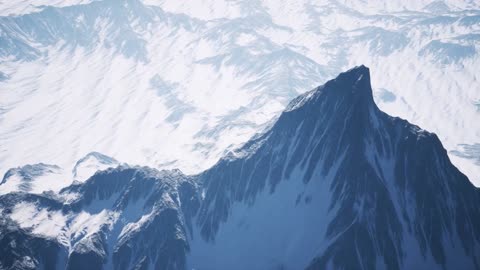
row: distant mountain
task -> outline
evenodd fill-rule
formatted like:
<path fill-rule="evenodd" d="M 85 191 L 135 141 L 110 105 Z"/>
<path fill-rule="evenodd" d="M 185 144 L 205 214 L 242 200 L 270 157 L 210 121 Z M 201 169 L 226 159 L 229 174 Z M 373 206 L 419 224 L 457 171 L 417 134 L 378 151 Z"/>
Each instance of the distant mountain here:
<path fill-rule="evenodd" d="M 97 152 L 91 152 L 81 159 L 77 161 L 72 171 L 73 178 L 78 181 L 83 181 L 87 179 L 98 171 L 104 170 L 111 167 L 116 167 L 120 164 L 118 161 L 112 158 Z"/>
<path fill-rule="evenodd" d="M 5 174 L 0 184 L 0 195 L 6 194 L 12 192 L 23 192 L 36 194 L 57 192 L 75 182 L 78 183 L 83 182 L 99 171 L 120 166 L 119 162 L 112 158 L 97 152 L 91 152 L 76 162 L 71 172 L 56 165 L 51 165 L 42 163 L 30 165 L 9 169 Z"/>
<path fill-rule="evenodd" d="M 48 190 L 57 192 L 61 189 L 70 184 L 63 171 L 61 168 L 55 165 L 51 165 L 40 163 L 41 164 L 27 165 L 17 168 L 13 168 L 7 171 L 0 183 L 0 194 L 5 194 L 10 192 L 21 191 L 29 193 L 41 193 Z"/>
<path fill-rule="evenodd" d="M 399 118 L 392 117 L 379 110 L 373 99 L 368 67 L 359 66 L 341 74 L 335 79 L 294 99 L 268 130 L 254 137 L 243 146 L 225 156 L 211 168 L 197 175 L 187 176 L 176 170 L 165 171 L 124 165 L 98 172 L 85 182 L 73 184 L 57 193 L 30 194 L 23 192 L 13 192 L 0 196 L 0 269 L 309 269 L 480 269 L 480 191 L 453 165 L 437 136 Z"/>
<path fill-rule="evenodd" d="M 254 134 L 263 130 L 279 115 L 291 99 L 352 66 L 365 64 L 377 71 L 372 77 L 374 97 L 379 107 L 386 112 L 406 119 L 438 134 L 452 161 L 474 183 L 480 184 L 479 152 L 469 152 L 470 147 L 480 143 L 478 68 L 480 64 L 480 2 L 473 0 L 458 1 L 402 0 L 340 0 L 256 1 L 204 0 L 194 4 L 189 1 L 129 0 L 17 0 L 0 2 L 0 176 L 12 167 L 43 163 L 70 169 L 84 154 L 96 151 L 130 164 L 141 164 L 160 169 L 178 168 L 189 174 L 196 174 L 214 165 L 223 155 L 248 141 Z"/>

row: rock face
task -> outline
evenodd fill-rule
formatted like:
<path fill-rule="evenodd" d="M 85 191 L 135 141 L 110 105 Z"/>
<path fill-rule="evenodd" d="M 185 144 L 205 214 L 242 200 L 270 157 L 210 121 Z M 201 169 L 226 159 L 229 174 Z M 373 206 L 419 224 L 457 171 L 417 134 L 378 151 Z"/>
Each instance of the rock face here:
<path fill-rule="evenodd" d="M 63 269 L 344 269 L 480 269 L 480 192 L 451 163 L 437 136 L 401 119 L 389 116 L 378 109 L 373 100 L 368 67 L 360 66 L 341 74 L 335 79 L 293 100 L 268 131 L 253 138 L 241 148 L 227 155 L 211 168 L 198 175 L 187 176 L 178 171 L 159 171 L 145 167 L 130 167 L 125 165 L 98 172 L 85 182 L 75 184 L 56 193 L 41 194 L 11 193 L 0 196 L 1 246 L 0 269 L 52 268 Z M 36 243 L 35 248 L 25 242 Z"/>

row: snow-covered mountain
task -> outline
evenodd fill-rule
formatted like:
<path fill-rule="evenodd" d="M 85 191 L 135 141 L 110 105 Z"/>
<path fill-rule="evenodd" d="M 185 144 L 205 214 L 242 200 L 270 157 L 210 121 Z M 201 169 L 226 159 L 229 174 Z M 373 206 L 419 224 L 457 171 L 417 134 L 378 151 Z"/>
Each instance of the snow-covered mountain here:
<path fill-rule="evenodd" d="M 351 66 L 365 64 L 377 71 L 372 75 L 374 97 L 381 109 L 391 114 L 400 116 L 438 134 L 452 161 L 476 184 L 480 184 L 479 146 L 480 140 L 480 96 L 478 76 L 480 40 L 480 5 L 478 1 L 379 1 L 375 0 L 269 1 L 217 1 L 107 0 L 0 1 L 0 176 L 9 169 L 27 164 L 56 164 L 69 174 L 77 161 L 87 153 L 96 151 L 127 163 L 147 165 L 160 169 L 179 168 L 187 173 L 197 173 L 215 164 L 222 155 L 244 143 L 254 134 L 264 129 L 285 107 L 289 100 Z"/>
<path fill-rule="evenodd" d="M 360 66 L 341 74 L 324 85 L 293 99 L 270 128 L 250 140 L 243 146 L 225 156 L 212 167 L 197 175 L 187 177 L 178 170 L 160 171 L 146 167 L 134 167 L 123 165 L 98 172 L 83 183 L 75 183 L 57 193 L 30 194 L 22 191 L 0 195 L 0 268 L 9 269 L 284 269 L 480 269 L 480 192 L 452 163 L 437 136 L 399 118 L 390 116 L 381 111 L 374 102 L 368 67 Z"/>
<path fill-rule="evenodd" d="M 0 184 L 0 195 L 6 194 L 12 192 L 23 192 L 35 194 L 40 194 L 44 192 L 51 192 L 55 193 L 75 182 L 84 182 L 98 171 L 118 167 L 121 163 L 112 158 L 96 152 L 91 152 L 76 162 L 71 172 L 56 165 L 46 164 L 42 163 L 24 166 L 10 169 L 6 172 Z"/>

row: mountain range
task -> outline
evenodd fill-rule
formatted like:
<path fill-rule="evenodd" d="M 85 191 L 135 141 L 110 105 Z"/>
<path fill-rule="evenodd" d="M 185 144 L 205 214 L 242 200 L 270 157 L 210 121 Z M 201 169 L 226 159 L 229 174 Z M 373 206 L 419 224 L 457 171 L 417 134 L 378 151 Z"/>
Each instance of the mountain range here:
<path fill-rule="evenodd" d="M 77 163 L 77 173 L 92 171 L 91 164 L 103 164 L 105 169 L 97 171 L 85 181 L 76 181 L 58 191 L 30 192 L 28 188 L 0 195 L 0 269 L 480 269 L 480 191 L 451 163 L 448 153 L 437 136 L 403 119 L 386 114 L 377 107 L 371 85 L 369 68 L 357 66 L 318 87 L 295 98 L 270 126 L 240 147 L 223 156 L 215 165 L 197 174 L 187 175 L 178 170 L 158 170 L 153 168 L 128 165 L 98 153 L 92 153 Z M 32 185 L 41 174 L 57 175 L 58 167 L 43 164 L 9 170 L 0 187 L 13 179 Z"/>
<path fill-rule="evenodd" d="M 189 1 L 136 0 L 17 0 L 0 2 L 0 175 L 4 175 L 9 169 L 42 163 L 58 166 L 68 183 L 77 178 L 73 172 L 76 162 L 90 153 L 98 152 L 130 164 L 146 165 L 160 170 L 178 168 L 189 174 L 197 174 L 213 166 L 223 156 L 247 142 L 253 135 L 268 128 L 281 113 L 290 100 L 353 66 L 364 64 L 372 68 L 373 98 L 381 109 L 390 114 L 399 116 L 437 134 L 448 152 L 449 158 L 475 184 L 480 185 L 480 96 L 478 76 L 480 41 L 480 6 L 478 1 L 383 1 L 371 0 L 273 1 L 199 0 L 194 4 Z"/>

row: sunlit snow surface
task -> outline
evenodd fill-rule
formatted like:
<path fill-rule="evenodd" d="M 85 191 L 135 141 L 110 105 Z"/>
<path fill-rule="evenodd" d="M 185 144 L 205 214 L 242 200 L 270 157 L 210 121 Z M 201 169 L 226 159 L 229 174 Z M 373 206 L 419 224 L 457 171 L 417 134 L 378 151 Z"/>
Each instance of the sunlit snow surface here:
<path fill-rule="evenodd" d="M 187 173 L 196 173 L 212 165 L 223 154 L 241 144 L 263 128 L 292 98 L 321 84 L 341 71 L 363 63 L 371 69 L 376 102 L 387 113 L 401 117 L 437 134 L 448 151 L 452 160 L 476 185 L 480 185 L 480 151 L 474 151 L 480 140 L 480 4 L 476 1 L 365 1 L 162 1 L 152 0 L 53 1 L 0 1 L 0 176 L 10 168 L 37 163 L 56 164 L 65 172 L 73 171 L 76 162 L 88 153 L 96 151 L 126 163 L 147 165 L 159 168 L 178 168 Z"/>

